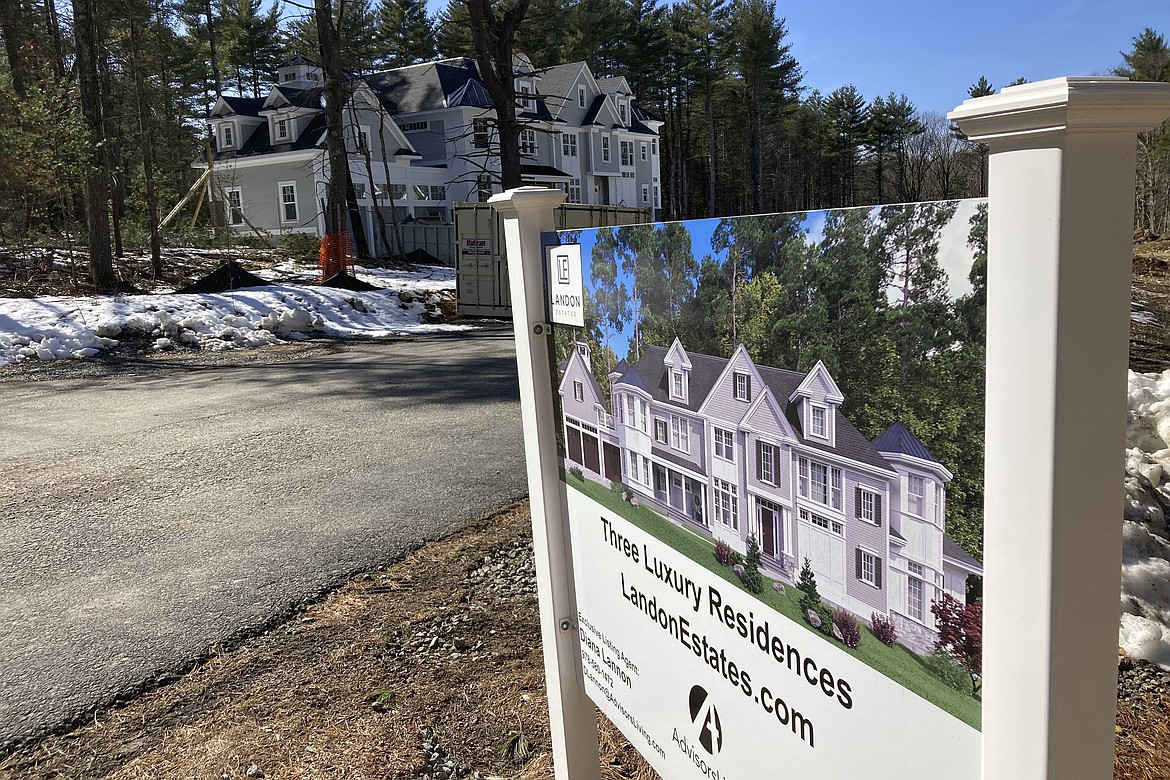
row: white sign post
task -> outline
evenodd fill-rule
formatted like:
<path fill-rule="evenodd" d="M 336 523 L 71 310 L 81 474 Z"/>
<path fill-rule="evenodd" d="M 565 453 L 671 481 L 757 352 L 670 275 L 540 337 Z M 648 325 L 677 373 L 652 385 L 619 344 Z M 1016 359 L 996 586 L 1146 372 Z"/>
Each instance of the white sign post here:
<path fill-rule="evenodd" d="M 1119 575 L 1121 558 L 1119 465 L 1124 443 L 1136 134 L 1156 127 L 1170 112 L 1170 86 L 1104 78 L 1061 78 L 1004 89 L 996 95 L 966 101 L 949 116 L 970 139 L 990 145 L 987 349 L 983 775 L 986 780 L 1065 780 L 1111 777 L 1114 740 Z"/>
<path fill-rule="evenodd" d="M 579 657 L 574 631 L 576 621 L 564 491 L 559 480 L 559 458 L 556 446 L 557 418 L 550 391 L 553 384 L 549 355 L 551 332 L 545 313 L 542 232 L 553 230 L 553 210 L 564 201 L 564 192 L 540 187 L 521 187 L 492 197 L 489 201 L 503 217 L 510 279 L 523 425 L 533 530 L 534 553 L 539 587 L 538 596 L 556 780 L 596 780 L 600 778 L 595 710 L 578 677 Z"/>

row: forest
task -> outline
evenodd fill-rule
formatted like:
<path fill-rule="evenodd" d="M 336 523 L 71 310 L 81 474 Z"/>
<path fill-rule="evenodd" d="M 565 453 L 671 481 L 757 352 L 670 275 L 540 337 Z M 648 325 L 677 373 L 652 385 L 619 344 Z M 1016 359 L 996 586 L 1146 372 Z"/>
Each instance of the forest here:
<path fill-rule="evenodd" d="M 150 228 L 189 188 L 197 176 L 190 163 L 205 156 L 209 139 L 204 119 L 218 94 L 263 95 L 277 65 L 297 52 L 313 60 L 320 56 L 314 5 L 332 15 L 345 70 L 355 75 L 474 51 L 470 0 L 452 0 L 436 15 L 429 14 L 424 0 L 317 0 L 313 5 L 278 0 L 0 0 L 0 32 L 6 48 L 0 59 L 0 189 L 0 242 L 85 243 L 87 196 L 107 201 L 115 257 L 150 240 Z M 887 94 L 865 96 L 848 84 L 824 95 L 803 85 L 804 71 L 790 53 L 789 32 L 774 0 L 683 0 L 670 6 L 655 0 L 494 0 L 490 8 L 509 12 L 516 51 L 527 53 L 539 67 L 585 59 L 597 76 L 625 74 L 641 104 L 663 118 L 663 204 L 666 217 L 673 219 L 967 197 L 985 193 L 986 149 L 963 139 L 942 116 L 921 111 L 893 84 Z M 1165 133 L 1143 138 L 1139 224 L 1155 232 L 1166 231 L 1170 208 Z M 1147 29 L 1136 38 L 1117 73 L 1139 79 L 1170 79 L 1170 51 L 1161 35 Z M 165 237 L 171 243 L 208 241 L 206 228 L 191 232 L 176 224 Z M 990 94 L 997 86 L 973 73 L 970 95 Z"/>
<path fill-rule="evenodd" d="M 903 422 L 955 476 L 948 486 L 947 528 L 952 538 L 975 557 L 982 558 L 984 358 L 986 297 L 987 204 L 965 202 L 965 224 L 960 225 L 970 257 L 969 292 L 953 298 L 940 259 L 940 233 L 958 215 L 960 203 L 953 201 L 718 219 L 708 242 L 695 240 L 694 222 L 596 229 L 585 265 L 586 329 L 555 328 L 558 363 L 566 359 L 576 338 L 583 336 L 591 347 L 595 373 L 604 395 L 608 395 L 607 373 L 620 358 L 635 362 L 645 346 L 669 347 L 677 337 L 689 352 L 728 357 L 741 342 L 757 364 L 805 372 L 822 360 L 846 398 L 841 410 L 870 441 L 897 420 Z M 581 240 L 581 233 L 562 234 L 563 244 Z"/>

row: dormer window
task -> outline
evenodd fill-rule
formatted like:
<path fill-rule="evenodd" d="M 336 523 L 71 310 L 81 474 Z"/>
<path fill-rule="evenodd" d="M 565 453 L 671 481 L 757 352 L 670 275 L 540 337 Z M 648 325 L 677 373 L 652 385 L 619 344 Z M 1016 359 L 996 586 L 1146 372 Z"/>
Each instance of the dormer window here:
<path fill-rule="evenodd" d="M 294 71 L 287 71 L 283 73 L 283 81 L 291 81 L 295 79 L 296 75 Z"/>
<path fill-rule="evenodd" d="M 810 435 L 822 438 L 828 438 L 827 413 L 827 409 L 821 406 L 811 405 L 810 410 Z"/>
<path fill-rule="evenodd" d="M 680 370 L 675 370 L 671 372 L 671 385 L 670 394 L 672 398 L 681 400 L 685 403 L 687 400 L 687 376 L 685 372 Z"/>
<path fill-rule="evenodd" d="M 579 108 L 586 109 L 586 88 L 583 86 L 578 86 L 578 102 Z"/>
<path fill-rule="evenodd" d="M 744 372 L 734 372 L 734 393 L 737 400 L 748 402 L 751 400 L 751 379 L 750 375 Z"/>
<path fill-rule="evenodd" d="M 602 160 L 604 162 L 610 162 L 611 158 L 610 147 L 610 137 L 606 135 L 601 136 Z"/>
<path fill-rule="evenodd" d="M 278 140 L 285 140 L 289 137 L 288 123 L 288 119 L 280 119 L 276 121 L 276 136 Z"/>
<path fill-rule="evenodd" d="M 587 344 L 578 341 L 577 348 L 578 352 L 584 357 L 588 358 L 588 348 Z"/>
<path fill-rule="evenodd" d="M 518 106 L 525 110 L 532 110 L 532 101 L 530 97 L 531 93 L 531 87 L 527 85 L 522 85 L 520 88 L 520 98 L 518 101 Z"/>
<path fill-rule="evenodd" d="M 627 124 L 627 105 L 624 101 L 619 104 L 619 112 L 622 124 L 625 125 Z"/>
<path fill-rule="evenodd" d="M 224 124 L 221 129 L 222 137 L 222 146 L 225 148 L 234 148 L 234 134 L 232 125 L 228 124 Z"/>

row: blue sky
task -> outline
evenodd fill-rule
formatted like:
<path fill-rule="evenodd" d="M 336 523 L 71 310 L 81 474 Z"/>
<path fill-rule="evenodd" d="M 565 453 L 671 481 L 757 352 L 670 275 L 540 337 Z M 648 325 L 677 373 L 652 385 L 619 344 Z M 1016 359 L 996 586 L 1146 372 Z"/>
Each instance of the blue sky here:
<path fill-rule="evenodd" d="M 1033 81 L 1059 76 L 1103 75 L 1122 62 L 1120 51 L 1129 49 L 1133 38 L 1147 26 L 1170 36 L 1170 0 L 1151 3 L 1125 0 L 989 0 L 977 4 L 929 0 L 900 0 L 882 3 L 871 0 L 824 0 L 820 2 L 778 1 L 778 13 L 785 18 L 793 53 L 805 72 L 805 86 L 826 93 L 851 83 L 868 99 L 893 92 L 904 93 L 923 111 L 945 113 L 966 99 L 966 89 L 984 74 L 997 89 L 1021 76 Z M 445 0 L 427 0 L 432 13 L 445 8 Z"/>
<path fill-rule="evenodd" d="M 806 3 L 780 1 L 778 11 L 786 20 L 793 53 L 805 72 L 805 84 L 826 93 L 851 82 L 868 99 L 894 91 L 904 93 L 923 111 L 947 112 L 967 98 L 966 89 L 984 74 L 997 90 L 1021 75 L 1031 81 L 1060 76 L 1104 75 L 1123 62 L 1119 52 L 1130 48 L 1133 38 L 1147 26 L 1170 35 L 1170 2 L 1141 3 L 1134 0 L 987 0 L 981 3 L 955 3 L 936 0 L 902 0 L 892 3 L 852 0 Z"/>

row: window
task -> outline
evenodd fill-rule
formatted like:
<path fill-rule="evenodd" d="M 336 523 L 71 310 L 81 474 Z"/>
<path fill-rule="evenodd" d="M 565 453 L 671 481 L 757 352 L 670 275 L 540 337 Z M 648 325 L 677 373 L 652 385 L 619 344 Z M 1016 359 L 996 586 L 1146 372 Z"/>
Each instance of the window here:
<path fill-rule="evenodd" d="M 881 557 L 859 547 L 856 551 L 855 564 L 855 574 L 856 578 L 879 589 L 882 587 Z"/>
<path fill-rule="evenodd" d="M 674 449 L 684 452 L 689 453 L 689 423 L 685 418 L 675 415 L 671 415 L 671 445 Z"/>
<path fill-rule="evenodd" d="M 562 133 L 562 155 L 565 157 L 578 157 L 578 141 L 576 133 Z"/>
<path fill-rule="evenodd" d="M 671 395 L 676 398 L 685 399 L 686 393 L 685 374 L 681 371 L 673 371 L 672 376 Z"/>
<path fill-rule="evenodd" d="M 230 124 L 224 124 L 222 127 L 222 144 L 224 148 L 230 148 L 234 147 L 234 141 L 233 126 Z"/>
<path fill-rule="evenodd" d="M 610 162 L 611 158 L 610 151 L 610 136 L 601 136 L 602 152 L 602 158 L 603 162 Z"/>
<path fill-rule="evenodd" d="M 803 508 L 798 511 L 801 520 L 829 531 L 839 536 L 844 536 L 844 525 L 840 521 L 832 520 L 810 512 Z"/>
<path fill-rule="evenodd" d="M 240 188 L 232 188 L 227 190 L 227 201 L 230 223 L 233 225 L 243 224 L 244 221 L 242 211 L 242 197 Z"/>
<path fill-rule="evenodd" d="M 639 469 L 638 454 L 631 450 L 629 453 L 629 476 L 634 481 L 638 481 L 639 477 Z"/>
<path fill-rule="evenodd" d="M 749 374 L 742 372 L 734 372 L 734 394 L 736 399 L 742 401 L 751 401 L 751 379 Z"/>
<path fill-rule="evenodd" d="M 528 110 L 532 108 L 531 89 L 529 86 L 525 85 L 520 87 L 520 98 L 517 102 L 518 106 L 523 109 Z"/>
<path fill-rule="evenodd" d="M 624 101 L 619 104 L 619 112 L 622 123 L 625 124 L 627 123 L 627 105 Z"/>
<path fill-rule="evenodd" d="M 823 438 L 828 438 L 827 425 L 826 408 L 814 405 L 810 407 L 811 417 L 810 429 L 811 435 Z"/>
<path fill-rule="evenodd" d="M 640 427 L 643 432 L 649 432 L 648 414 L 649 410 L 649 406 L 647 402 L 639 398 L 640 420 Z"/>
<path fill-rule="evenodd" d="M 568 201 L 574 203 L 581 203 L 581 183 L 579 178 L 573 178 L 569 186 Z"/>
<path fill-rule="evenodd" d="M 632 395 L 626 395 L 625 398 L 626 403 L 625 408 L 626 408 L 625 421 L 628 427 L 637 427 L 636 413 L 637 399 Z"/>
<path fill-rule="evenodd" d="M 651 144 L 651 151 L 653 155 L 658 155 L 658 148 L 657 139 L 652 139 Z"/>
<path fill-rule="evenodd" d="M 578 104 L 579 108 L 586 108 L 586 88 L 583 86 L 578 86 Z"/>
<path fill-rule="evenodd" d="M 647 485 L 651 485 L 650 468 L 650 464 L 649 459 L 644 456 L 641 456 L 642 474 L 642 482 Z"/>
<path fill-rule="evenodd" d="M 632 179 L 636 178 L 635 172 L 631 171 L 622 171 L 620 176 L 624 179 Z"/>
<path fill-rule="evenodd" d="M 738 529 L 738 513 L 736 489 L 736 485 L 715 477 L 714 484 L 715 514 L 717 519 L 724 524 L 734 529 Z"/>
<path fill-rule="evenodd" d="M 390 197 L 394 200 L 403 200 L 407 199 L 407 186 L 404 184 L 391 184 L 389 187 Z"/>
<path fill-rule="evenodd" d="M 364 152 L 368 150 L 369 146 L 368 141 L 368 134 L 365 128 L 355 128 L 354 133 L 355 149 L 360 152 Z"/>
<path fill-rule="evenodd" d="M 734 432 L 718 428 L 714 428 L 714 454 L 719 457 L 729 461 L 734 461 L 734 453 L 735 447 Z"/>
<path fill-rule="evenodd" d="M 762 482 L 775 485 L 777 484 L 776 459 L 775 446 L 770 444 L 759 441 L 757 441 L 757 479 Z"/>
<path fill-rule="evenodd" d="M 485 202 L 491 197 L 492 191 L 492 180 L 490 175 L 486 174 L 481 174 L 476 178 L 477 188 L 477 197 L 479 202 Z"/>
<path fill-rule="evenodd" d="M 653 189 L 653 204 L 656 208 L 660 206 L 659 193 L 659 186 L 654 184 Z"/>
<path fill-rule="evenodd" d="M 876 525 L 881 525 L 881 495 L 857 486 L 855 493 L 855 499 L 857 510 L 857 518 Z"/>
<path fill-rule="evenodd" d="M 296 76 L 295 72 L 290 71 L 283 74 L 283 81 L 290 81 L 294 80 Z"/>
<path fill-rule="evenodd" d="M 520 131 L 519 143 L 519 147 L 521 155 L 536 155 L 536 134 L 534 130 L 529 129 L 525 129 Z"/>
<path fill-rule="evenodd" d="M 910 576 L 907 580 L 907 606 L 909 615 L 916 620 L 923 621 L 925 612 L 924 608 L 925 602 L 924 594 L 925 592 L 925 585 L 924 581 L 916 577 Z"/>
<path fill-rule="evenodd" d="M 802 497 L 808 498 L 818 503 L 840 510 L 842 506 L 842 470 L 801 457 L 798 464 L 799 474 L 799 492 Z"/>
<path fill-rule="evenodd" d="M 650 199 L 649 194 L 649 185 L 643 184 L 641 187 L 641 194 L 643 204 L 648 204 Z"/>
<path fill-rule="evenodd" d="M 429 189 L 430 200 L 446 200 L 446 188 L 442 185 L 432 185 Z"/>
<path fill-rule="evenodd" d="M 295 182 L 281 182 L 279 185 L 281 208 L 281 218 L 283 222 L 294 222 L 298 220 L 296 189 Z"/>
<path fill-rule="evenodd" d="M 647 144 L 644 142 L 640 142 L 640 157 L 641 161 L 647 161 L 648 157 L 647 150 Z"/>
<path fill-rule="evenodd" d="M 619 141 L 621 162 L 622 166 L 630 166 L 634 165 L 634 142 L 623 140 Z"/>
<path fill-rule="evenodd" d="M 484 149 L 488 148 L 489 142 L 489 131 L 488 120 L 485 118 L 474 118 L 472 124 L 473 135 L 472 138 L 472 144 L 474 148 L 480 149 Z"/>
<path fill-rule="evenodd" d="M 276 135 L 279 140 L 287 139 L 289 134 L 288 131 L 288 119 L 280 119 L 276 121 Z"/>
<path fill-rule="evenodd" d="M 610 429 L 614 429 L 613 419 L 611 415 L 601 408 L 597 408 L 597 414 L 598 426 Z"/>
<path fill-rule="evenodd" d="M 573 385 L 573 394 L 574 400 L 579 402 L 584 400 L 583 383 L 578 380 L 574 380 Z"/>
<path fill-rule="evenodd" d="M 921 577 L 925 576 L 925 567 L 920 563 L 912 561 L 907 561 L 907 565 L 908 571 L 916 576 Z"/>
<path fill-rule="evenodd" d="M 925 514 L 925 482 L 923 476 L 913 475 L 908 475 L 907 482 L 908 493 L 907 500 L 907 508 L 910 513 L 923 518 Z"/>
<path fill-rule="evenodd" d="M 367 198 L 366 184 L 361 182 L 355 182 L 353 185 L 356 199 L 363 200 Z"/>
<path fill-rule="evenodd" d="M 413 188 L 413 196 L 415 200 L 429 200 L 430 192 L 428 185 L 415 185 Z"/>
<path fill-rule="evenodd" d="M 428 121 L 416 121 L 414 122 L 408 122 L 400 124 L 400 129 L 404 132 L 410 132 L 423 131 L 428 129 Z"/>
<path fill-rule="evenodd" d="M 668 444 L 668 428 L 666 420 L 659 418 L 655 418 L 654 424 L 655 428 L 655 441 L 664 444 Z"/>

